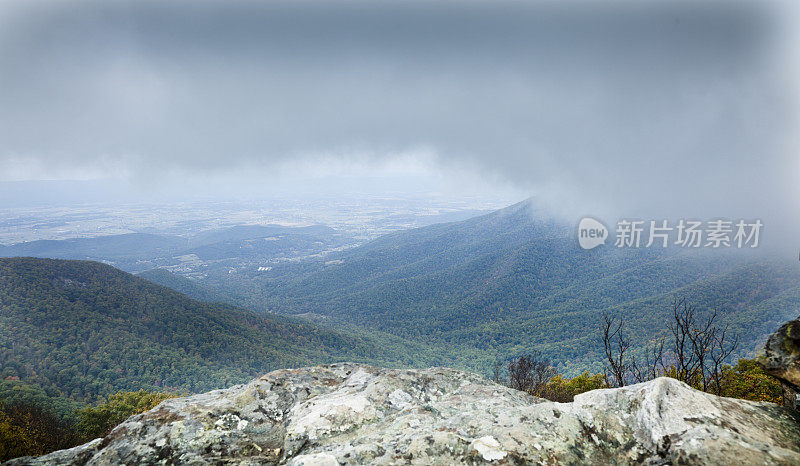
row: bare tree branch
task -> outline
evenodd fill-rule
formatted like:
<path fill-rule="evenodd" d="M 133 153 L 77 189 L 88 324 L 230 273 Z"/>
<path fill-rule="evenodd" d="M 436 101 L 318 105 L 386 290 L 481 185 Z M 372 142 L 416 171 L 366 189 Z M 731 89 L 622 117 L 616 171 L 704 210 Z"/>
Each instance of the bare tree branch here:
<path fill-rule="evenodd" d="M 631 346 L 630 340 L 625 337 L 622 331 L 623 325 L 623 321 L 616 322 L 616 320 L 607 314 L 603 313 L 603 323 L 601 324 L 602 336 L 608 369 L 615 380 L 616 385 L 621 387 L 626 384 L 626 375 L 630 371 L 632 366 L 635 366 L 635 360 L 632 364 L 627 362 L 626 355 Z"/>

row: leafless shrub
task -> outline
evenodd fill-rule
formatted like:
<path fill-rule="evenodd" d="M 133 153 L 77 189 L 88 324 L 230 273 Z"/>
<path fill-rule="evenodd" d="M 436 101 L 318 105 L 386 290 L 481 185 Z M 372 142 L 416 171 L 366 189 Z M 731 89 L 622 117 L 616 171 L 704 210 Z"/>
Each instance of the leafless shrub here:
<path fill-rule="evenodd" d="M 521 356 L 510 361 L 507 367 L 509 378 L 509 387 L 527 392 L 535 396 L 540 396 L 542 391 L 549 381 L 555 376 L 557 372 L 547 359 L 543 358 L 540 352 L 533 352 L 533 353 Z"/>

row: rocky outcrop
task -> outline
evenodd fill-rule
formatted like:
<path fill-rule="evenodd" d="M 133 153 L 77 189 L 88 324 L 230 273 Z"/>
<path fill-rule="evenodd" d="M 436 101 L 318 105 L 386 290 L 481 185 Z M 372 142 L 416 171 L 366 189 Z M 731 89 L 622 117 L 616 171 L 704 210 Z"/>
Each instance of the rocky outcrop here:
<path fill-rule="evenodd" d="M 800 464 L 800 414 L 775 405 L 724 398 L 700 392 L 667 377 L 618 389 L 597 390 L 580 395 L 571 403 L 548 402 L 496 384 L 479 375 L 441 368 L 422 370 L 392 370 L 354 364 L 275 371 L 244 385 L 188 397 L 168 400 L 148 412 L 131 417 L 103 439 L 42 457 L 17 459 L 11 464 L 278 464 L 303 465 L 370 464 L 554 464 L 673 463 Z"/>
<path fill-rule="evenodd" d="M 791 404 L 796 406 L 796 395 L 800 390 L 800 319 L 796 319 L 785 324 L 769 337 L 763 351 L 758 355 L 757 359 L 764 367 L 766 372 L 780 380 L 784 385 L 785 392 L 784 399 L 788 396 L 792 397 Z"/>

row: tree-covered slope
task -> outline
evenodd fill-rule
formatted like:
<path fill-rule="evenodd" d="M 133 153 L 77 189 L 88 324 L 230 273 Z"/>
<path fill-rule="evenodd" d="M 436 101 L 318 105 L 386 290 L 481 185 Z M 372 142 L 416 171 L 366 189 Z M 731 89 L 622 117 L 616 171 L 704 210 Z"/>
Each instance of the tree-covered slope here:
<path fill-rule="evenodd" d="M 766 335 L 795 312 L 793 304 L 800 289 L 800 269 L 793 263 L 763 259 L 743 250 L 722 252 L 655 248 L 616 248 L 611 244 L 588 251 L 580 249 L 571 229 L 536 211 L 527 201 L 496 212 L 464 221 L 436 225 L 389 234 L 364 245 L 314 261 L 276 266 L 270 273 L 221 277 L 211 275 L 197 284 L 207 286 L 240 305 L 282 313 L 322 315 L 334 322 L 345 323 L 435 345 L 449 355 L 471 354 L 464 362 L 475 369 L 484 369 L 492 358 L 538 348 L 561 365 L 564 370 L 585 368 L 601 361 L 598 327 L 602 312 L 623 316 L 633 341 L 641 345 L 667 332 L 666 322 L 673 298 L 685 298 L 700 307 L 702 313 L 717 307 L 721 324 L 727 324 L 741 337 L 739 356 L 749 356 Z"/>
<path fill-rule="evenodd" d="M 215 293 L 207 287 L 200 284 L 196 281 L 173 273 L 165 269 L 158 268 L 149 270 L 135 274 L 136 276 L 166 287 L 197 300 L 209 302 L 226 302 L 229 298 L 219 293 Z"/>
<path fill-rule="evenodd" d="M 0 261 L 0 378 L 20 379 L 77 400 L 89 400 L 121 390 L 133 390 L 141 388 L 187 391 L 201 391 L 242 382 L 273 369 L 341 360 L 372 361 L 390 365 L 424 361 L 428 355 L 422 345 L 407 345 L 398 338 L 377 342 L 366 336 L 334 331 L 306 322 L 273 315 L 262 315 L 230 306 L 196 301 L 176 292 L 100 263 L 92 262 L 26 258 L 7 258 Z"/>

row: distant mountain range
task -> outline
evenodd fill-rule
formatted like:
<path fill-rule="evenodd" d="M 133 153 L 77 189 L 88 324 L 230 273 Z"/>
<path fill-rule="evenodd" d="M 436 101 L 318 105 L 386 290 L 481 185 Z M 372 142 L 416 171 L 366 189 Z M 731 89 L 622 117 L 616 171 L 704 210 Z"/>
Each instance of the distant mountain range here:
<path fill-rule="evenodd" d="M 437 364 L 443 362 L 423 345 L 407 343 L 396 337 L 382 336 L 379 341 L 374 336 L 332 330 L 313 323 L 280 316 L 259 314 L 228 305 L 196 301 L 174 291 L 97 262 L 25 258 L 9 258 L 0 260 L 0 379 L 21 381 L 43 387 L 51 394 L 81 401 L 91 401 L 121 390 L 155 389 L 197 392 L 243 382 L 274 369 L 329 362 L 358 360 L 388 365 L 404 365 L 418 362 Z"/>
<path fill-rule="evenodd" d="M 622 317 L 634 342 L 641 346 L 667 332 L 666 322 L 673 298 L 686 298 L 704 311 L 716 306 L 720 313 L 720 321 L 741 337 L 739 356 L 749 355 L 784 321 L 796 315 L 800 302 L 800 271 L 794 262 L 767 260 L 738 249 L 727 253 L 656 248 L 614 248 L 612 244 L 588 251 L 579 248 L 571 227 L 548 218 L 526 201 L 483 216 L 388 234 L 361 246 L 313 260 L 278 265 L 267 273 L 239 273 L 225 276 L 212 274 L 193 284 L 207 294 L 257 310 L 322 318 L 333 325 L 383 332 L 436 347 L 445 355 L 472 369 L 486 370 L 492 360 L 539 348 L 568 372 L 591 367 L 598 369 L 602 359 L 597 329 L 603 312 Z M 166 277 L 149 277 L 168 286 Z"/>
<path fill-rule="evenodd" d="M 3 335 L 23 340 L 3 347 L 5 376 L 17 376 L 55 387 L 80 387 L 75 396 L 86 397 L 125 387 L 166 386 L 195 390 L 224 385 L 270 368 L 337 359 L 421 366 L 439 364 L 486 372 L 494 361 L 539 349 L 567 374 L 601 368 L 602 355 L 598 327 L 603 312 L 622 318 L 637 351 L 667 331 L 666 323 L 673 298 L 685 298 L 705 312 L 716 306 L 721 322 L 740 337 L 738 356 L 751 356 L 768 335 L 800 309 L 800 271 L 794 262 L 769 259 L 738 250 L 721 253 L 703 250 L 614 248 L 611 244 L 588 251 L 579 248 L 571 226 L 548 217 L 526 201 L 485 215 L 392 233 L 357 247 L 328 227 L 241 226 L 184 238 L 144 234 L 21 244 L 4 248 L 0 255 L 30 254 L 102 260 L 133 271 L 163 261 L 175 274 L 164 268 L 142 272 L 141 279 L 97 263 L 4 259 L 1 293 Z M 102 362 L 102 354 L 134 358 L 125 363 Z M 219 336 L 212 348 L 198 347 L 209 334 Z M 146 282 L 142 278 L 172 288 L 202 303 Z M 92 289 L 74 285 L 89 282 L 72 276 L 92 276 Z M 138 374 L 135 361 L 147 361 L 147 371 Z M 185 272 L 181 261 L 196 261 L 191 273 Z M 89 354 L 74 370 L 74 356 Z M 113 349 L 116 340 L 128 345 L 124 351 Z M 272 260 L 282 253 L 292 260 Z M 179 340 L 169 339 L 169 334 L 182 334 Z"/>
<path fill-rule="evenodd" d="M 201 232 L 188 237 L 145 233 L 135 233 L 63 240 L 43 240 L 26 242 L 0 247 L 0 257 L 34 257 L 102 261 L 130 272 L 139 272 L 157 267 L 180 267 L 188 261 L 196 260 L 196 269 L 205 266 L 204 262 L 219 263 L 226 260 L 238 266 L 244 261 L 255 263 L 282 257 L 292 257 L 315 254 L 328 250 L 353 244 L 353 239 L 325 225 L 315 225 L 304 227 L 293 227 L 278 225 L 243 225 Z"/>

